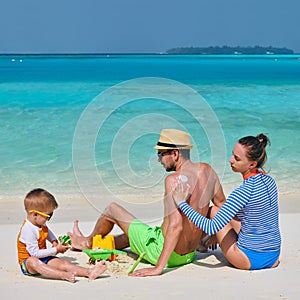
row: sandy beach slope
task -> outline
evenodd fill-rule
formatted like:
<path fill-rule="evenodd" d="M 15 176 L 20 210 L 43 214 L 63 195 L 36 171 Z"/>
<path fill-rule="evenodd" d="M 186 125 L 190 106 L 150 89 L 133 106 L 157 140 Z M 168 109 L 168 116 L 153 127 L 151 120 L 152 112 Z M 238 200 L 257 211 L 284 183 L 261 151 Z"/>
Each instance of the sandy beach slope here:
<path fill-rule="evenodd" d="M 178 299 L 292 299 L 299 299 L 300 293 L 299 275 L 300 271 L 300 242 L 299 238 L 300 218 L 299 204 L 296 197 L 286 196 L 282 202 L 281 206 L 280 223 L 282 235 L 282 245 L 281 262 L 278 268 L 272 270 L 250 271 L 243 271 L 232 268 L 225 260 L 220 250 L 206 253 L 197 253 L 196 259 L 192 264 L 178 268 L 166 269 L 162 276 L 143 278 L 133 278 L 126 275 L 126 267 L 123 271 L 115 272 L 111 269 L 100 278 L 94 281 L 79 277 L 75 284 L 62 281 L 28 277 L 22 275 L 17 264 L 16 253 L 16 238 L 24 213 L 20 204 L 14 211 L 10 204 L 1 201 L 1 222 L 0 229 L 1 247 L 0 282 L 2 299 L 43 299 L 47 300 L 67 298 L 78 299 Z M 63 209 L 57 211 L 57 217 L 50 225 L 56 234 L 63 234 L 72 228 L 72 218 L 76 213 L 62 215 Z M 84 220 L 81 224 L 82 231 L 87 234 L 93 226 L 96 214 L 91 213 L 87 210 L 80 210 Z M 88 257 L 83 253 L 68 251 L 63 255 L 68 259 L 76 263 L 87 266 Z M 13 214 L 18 217 L 12 218 L 7 217 Z M 143 262 L 138 268 L 145 266 Z M 86 221 L 89 216 L 91 221 Z M 61 221 L 64 217 L 65 221 Z"/>

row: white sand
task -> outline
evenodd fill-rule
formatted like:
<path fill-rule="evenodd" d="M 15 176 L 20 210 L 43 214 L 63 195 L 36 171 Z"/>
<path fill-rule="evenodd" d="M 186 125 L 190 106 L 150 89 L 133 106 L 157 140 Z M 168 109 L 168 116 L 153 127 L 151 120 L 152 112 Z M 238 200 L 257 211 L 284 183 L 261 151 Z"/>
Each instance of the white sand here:
<path fill-rule="evenodd" d="M 300 295 L 300 243 L 299 239 L 300 217 L 300 207 L 298 195 L 286 195 L 281 198 L 281 209 L 280 222 L 282 237 L 282 247 L 281 262 L 278 268 L 270 270 L 250 271 L 236 270 L 227 263 L 220 250 L 203 254 L 197 253 L 196 260 L 191 264 L 178 268 L 166 269 L 163 275 L 155 277 L 139 278 L 130 277 L 121 272 L 107 273 L 97 280 L 93 281 L 80 277 L 74 285 L 63 281 L 24 276 L 18 268 L 16 253 L 16 237 L 24 216 L 22 202 L 17 204 L 13 201 L 0 201 L 1 217 L 0 233 L 1 243 L 0 271 L 1 281 L 1 299 L 79 299 L 173 299 L 281 299 L 299 299 Z M 49 225 L 56 234 L 64 234 L 72 228 L 72 219 L 79 217 L 81 213 L 85 221 L 80 224 L 84 233 L 88 233 L 92 229 L 97 213 L 85 205 L 79 206 L 74 205 L 72 211 L 72 205 L 66 201 L 59 201 L 60 209 L 56 212 L 54 218 Z M 86 265 L 88 258 L 84 253 L 69 251 L 63 255 L 75 263 Z M 141 263 L 138 268 L 147 265 Z"/>

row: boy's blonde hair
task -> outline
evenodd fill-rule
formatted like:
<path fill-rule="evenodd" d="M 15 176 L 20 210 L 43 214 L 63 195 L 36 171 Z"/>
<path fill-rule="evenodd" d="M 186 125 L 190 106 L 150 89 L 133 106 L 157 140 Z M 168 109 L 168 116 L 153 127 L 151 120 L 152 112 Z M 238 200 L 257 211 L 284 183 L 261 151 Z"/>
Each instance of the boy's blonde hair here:
<path fill-rule="evenodd" d="M 25 209 L 28 213 L 30 210 L 38 210 L 44 212 L 50 210 L 52 211 L 58 207 L 58 203 L 56 201 L 54 196 L 44 189 L 38 188 L 30 191 L 26 196 L 24 200 L 24 203 Z"/>

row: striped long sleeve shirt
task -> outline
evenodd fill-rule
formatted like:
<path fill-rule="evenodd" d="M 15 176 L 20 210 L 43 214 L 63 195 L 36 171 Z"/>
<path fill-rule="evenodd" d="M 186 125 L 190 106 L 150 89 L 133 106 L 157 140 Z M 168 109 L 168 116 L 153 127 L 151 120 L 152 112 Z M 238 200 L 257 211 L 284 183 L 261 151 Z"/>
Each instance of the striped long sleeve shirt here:
<path fill-rule="evenodd" d="M 178 206 L 187 217 L 198 227 L 211 236 L 223 228 L 235 216 L 239 218 L 241 222 L 241 229 L 238 235 L 238 239 L 237 244 L 242 247 L 252 250 L 259 251 L 273 251 L 280 250 L 281 240 L 279 225 L 278 195 L 275 181 L 268 175 L 260 173 L 245 180 L 241 186 L 232 192 L 216 215 L 211 220 L 206 218 L 193 209 L 185 202 L 180 202 Z"/>

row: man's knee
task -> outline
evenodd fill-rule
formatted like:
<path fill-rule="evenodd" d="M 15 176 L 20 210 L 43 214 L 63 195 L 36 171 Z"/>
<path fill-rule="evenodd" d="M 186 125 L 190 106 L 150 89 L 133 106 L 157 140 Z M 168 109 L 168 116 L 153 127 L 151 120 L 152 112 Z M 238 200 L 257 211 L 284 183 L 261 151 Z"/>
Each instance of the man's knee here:
<path fill-rule="evenodd" d="M 108 220 L 119 225 L 123 230 L 125 232 L 127 232 L 128 226 L 132 221 L 136 217 L 130 213 L 130 212 L 120 205 L 114 202 L 111 202 L 106 208 L 103 214 Z"/>
<path fill-rule="evenodd" d="M 120 210 L 124 209 L 124 208 L 115 202 L 111 202 L 105 209 L 104 214 L 105 216 L 110 217 L 110 218 L 116 216 L 114 215 L 120 211 Z"/>

